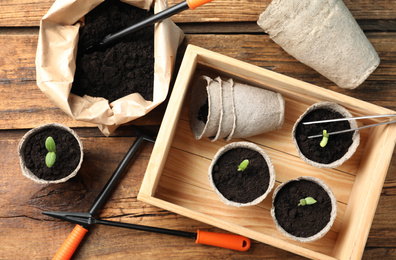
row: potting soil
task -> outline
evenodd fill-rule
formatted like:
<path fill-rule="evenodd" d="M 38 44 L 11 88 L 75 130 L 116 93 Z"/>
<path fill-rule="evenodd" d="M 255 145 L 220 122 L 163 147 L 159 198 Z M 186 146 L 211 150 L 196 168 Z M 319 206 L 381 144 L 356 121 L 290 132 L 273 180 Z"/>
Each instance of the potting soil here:
<path fill-rule="evenodd" d="M 226 152 L 218 159 L 217 163 L 213 168 L 213 173 L 212 173 L 214 184 L 222 195 L 226 198 L 231 201 L 242 203 L 247 203 L 252 201 L 264 194 L 268 188 L 270 179 L 269 169 L 265 160 L 260 153 L 250 149 L 244 148 L 235 148 Z M 238 171 L 238 167 L 246 158 L 250 161 L 247 167 L 244 171 Z"/>
<path fill-rule="evenodd" d="M 85 17 L 85 24 L 80 30 L 78 53 L 76 63 L 76 69 L 73 86 L 71 92 L 80 96 L 86 95 L 94 97 L 103 97 L 111 102 L 132 93 L 139 93 L 145 100 L 152 101 L 153 97 L 154 67 L 154 26 L 149 26 L 135 32 L 109 47 L 92 53 L 84 53 L 84 49 L 88 46 L 98 43 L 106 36 L 117 32 L 148 17 L 153 15 L 153 11 L 147 11 L 116 0 L 107 0 L 88 13 Z"/>
<path fill-rule="evenodd" d="M 201 121 L 205 124 L 206 124 L 208 117 L 209 109 L 208 102 L 208 98 L 205 103 L 200 107 L 197 115 L 197 119 Z"/>
<path fill-rule="evenodd" d="M 324 129 L 328 132 L 333 132 L 352 128 L 350 127 L 349 121 L 344 121 L 328 123 L 307 125 L 301 124 L 304 122 L 340 118 L 344 117 L 340 113 L 324 109 L 315 109 L 306 115 L 299 123 L 296 128 L 295 137 L 301 152 L 309 159 L 318 163 L 329 164 L 339 159 L 346 154 L 353 141 L 352 138 L 354 132 L 350 132 L 329 136 L 328 142 L 325 147 L 321 147 L 320 144 L 322 138 L 314 138 L 308 139 L 307 136 L 322 134 Z"/>
<path fill-rule="evenodd" d="M 77 141 L 74 136 L 67 131 L 59 128 L 46 128 L 34 135 L 27 141 L 24 152 L 24 156 L 27 168 L 40 179 L 49 180 L 57 180 L 65 177 L 72 173 L 79 163 L 81 155 L 79 143 Z M 45 140 L 50 136 L 54 139 L 56 147 L 56 159 L 54 165 L 50 168 L 47 167 L 45 163 L 45 157 L 48 152 L 45 146 Z"/>
<path fill-rule="evenodd" d="M 274 200 L 275 214 L 276 218 L 279 224 L 284 230 L 293 235 L 299 237 L 309 237 L 314 235 L 321 231 L 326 226 L 330 219 L 330 214 L 332 209 L 331 200 L 329 196 L 321 186 L 313 182 L 304 180 L 292 181 L 286 184 L 277 194 L 275 201 Z M 307 197 L 312 197 L 317 201 L 315 204 L 302 206 L 298 206 L 300 199 L 304 199 Z"/>

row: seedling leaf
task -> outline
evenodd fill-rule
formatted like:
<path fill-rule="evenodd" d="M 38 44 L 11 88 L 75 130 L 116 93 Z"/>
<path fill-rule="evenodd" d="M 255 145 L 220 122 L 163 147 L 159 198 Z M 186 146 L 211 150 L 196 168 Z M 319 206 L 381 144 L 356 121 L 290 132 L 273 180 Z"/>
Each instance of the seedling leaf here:
<path fill-rule="evenodd" d="M 45 160 L 47 167 L 50 167 L 48 168 L 52 167 L 55 162 L 56 158 L 56 156 L 55 152 L 48 152 L 46 156 Z"/>
<path fill-rule="evenodd" d="M 248 165 L 249 164 L 249 160 L 247 159 L 245 159 L 245 161 L 244 159 L 238 167 L 238 171 L 244 171 Z"/>
<path fill-rule="evenodd" d="M 317 201 L 313 198 L 311 197 L 307 197 L 303 199 L 300 199 L 300 203 L 297 205 L 300 206 L 311 205 L 316 203 Z"/>
<path fill-rule="evenodd" d="M 47 138 L 45 142 L 45 145 L 46 149 L 50 152 L 55 152 L 56 150 L 55 142 L 54 139 L 51 136 L 47 137 Z"/>
<path fill-rule="evenodd" d="M 53 138 L 50 136 L 46 138 L 45 145 L 45 146 L 48 151 L 47 156 L 46 154 L 45 162 L 48 168 L 52 167 L 55 162 L 56 158 L 56 153 L 55 155 L 56 147 L 55 142 Z"/>

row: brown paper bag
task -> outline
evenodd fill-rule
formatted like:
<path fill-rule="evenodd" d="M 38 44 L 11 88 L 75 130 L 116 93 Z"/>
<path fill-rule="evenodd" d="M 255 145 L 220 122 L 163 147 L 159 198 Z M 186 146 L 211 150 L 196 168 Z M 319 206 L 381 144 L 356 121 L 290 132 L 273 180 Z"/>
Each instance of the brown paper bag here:
<path fill-rule="evenodd" d="M 78 35 L 81 24 L 79 20 L 104 0 L 56 0 L 48 12 L 42 19 L 40 23 L 39 39 L 36 56 L 36 70 L 37 84 L 41 91 L 56 105 L 63 111 L 77 120 L 97 124 L 102 133 L 108 136 L 120 125 L 145 115 L 165 100 L 168 93 L 171 76 L 173 72 L 177 48 L 185 36 L 180 28 L 175 25 L 169 18 L 155 25 L 154 34 L 154 54 L 155 58 L 154 73 L 153 101 L 147 101 L 138 93 L 130 94 L 111 103 L 104 98 L 87 96 L 81 97 L 70 92 L 72 85 L 76 68 L 76 62 Z M 153 0 L 121 0 L 127 3 L 143 9 L 149 10 L 153 3 Z M 167 0 L 154 0 L 154 12 L 157 13 L 167 8 Z"/>

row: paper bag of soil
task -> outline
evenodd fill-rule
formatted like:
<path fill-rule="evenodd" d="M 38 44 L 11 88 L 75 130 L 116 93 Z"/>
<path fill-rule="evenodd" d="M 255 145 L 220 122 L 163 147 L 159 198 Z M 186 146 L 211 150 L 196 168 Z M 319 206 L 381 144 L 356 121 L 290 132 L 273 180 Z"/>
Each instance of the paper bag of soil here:
<path fill-rule="evenodd" d="M 261 15 L 257 23 L 270 37 L 288 53 L 303 63 L 311 67 L 342 88 L 353 89 L 359 86 L 377 67 L 380 61 L 377 53 L 345 5 L 342 0 L 320 0 L 312 1 L 290 0 L 273 0 L 267 8 Z"/>
<path fill-rule="evenodd" d="M 105 98 L 86 95 L 80 96 L 71 92 L 76 70 L 76 62 L 80 29 L 83 25 L 84 16 L 104 1 L 100 0 L 57 0 L 40 22 L 39 40 L 36 56 L 36 69 L 37 85 L 48 98 L 63 111 L 76 120 L 97 124 L 103 134 L 109 135 L 120 125 L 145 115 L 165 100 L 167 96 L 175 59 L 177 48 L 183 39 L 184 34 L 169 18 L 154 26 L 154 61 L 148 61 L 153 63 L 153 83 L 152 100 L 147 100 L 138 93 L 132 93 L 113 101 L 109 101 Z M 142 9 L 149 10 L 153 5 L 155 14 L 167 8 L 167 2 L 163 0 L 135 0 L 121 0 L 123 2 Z"/>

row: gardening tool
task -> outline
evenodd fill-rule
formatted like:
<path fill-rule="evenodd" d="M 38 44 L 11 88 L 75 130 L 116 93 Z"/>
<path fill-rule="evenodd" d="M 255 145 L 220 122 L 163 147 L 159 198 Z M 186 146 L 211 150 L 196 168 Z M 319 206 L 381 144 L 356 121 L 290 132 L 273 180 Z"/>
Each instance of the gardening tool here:
<path fill-rule="evenodd" d="M 214 0 L 186 0 L 178 4 L 156 14 L 141 21 L 133 25 L 113 34 L 108 35 L 100 42 L 96 44 L 90 46 L 85 49 L 85 52 L 92 52 L 107 47 L 113 43 L 130 34 L 145 27 L 152 25 L 157 22 L 159 22 L 176 14 L 182 11 L 189 9 L 193 10 L 198 7 Z"/>
<path fill-rule="evenodd" d="M 142 230 L 189 237 L 196 238 L 198 243 L 240 250 L 236 248 L 250 249 L 250 240 L 244 237 L 235 235 L 230 235 L 208 232 L 198 231 L 197 236 L 193 233 L 179 231 L 175 231 L 158 228 L 135 225 L 131 224 L 108 221 L 96 219 L 94 217 L 100 208 L 108 198 L 112 190 L 118 181 L 120 179 L 128 164 L 136 153 L 143 141 L 155 142 L 155 138 L 143 133 L 137 128 L 138 136 L 100 193 L 87 213 L 72 213 L 50 212 L 42 212 L 44 214 L 72 222 L 77 224 L 55 255 L 52 260 L 61 260 L 70 259 L 87 232 L 90 225 L 93 224 L 101 224 Z M 236 244 L 236 239 L 239 239 L 240 245 Z"/>
<path fill-rule="evenodd" d="M 164 234 L 184 237 L 196 239 L 196 244 L 203 244 L 210 245 L 232 249 L 241 251 L 245 251 L 249 249 L 250 245 L 250 239 L 238 235 L 232 234 L 216 233 L 212 232 L 208 232 L 197 230 L 197 233 L 174 230 L 155 227 L 126 223 L 111 221 L 103 220 L 94 218 L 90 213 L 72 212 L 68 213 L 62 212 L 43 212 L 43 214 L 56 218 L 71 222 L 83 226 L 88 226 L 92 224 L 98 224 L 118 227 L 138 230 L 143 231 L 159 233 Z"/>
<path fill-rule="evenodd" d="M 139 148 L 143 141 L 149 141 L 154 143 L 156 139 L 146 134 L 142 133 L 139 129 L 135 128 L 138 133 L 138 136 L 110 178 L 91 207 L 88 214 L 94 215 L 98 212 L 99 208 L 103 205 L 109 196 L 111 191 L 121 177 L 128 164 L 137 152 Z M 53 260 L 58 259 L 70 259 L 85 235 L 88 231 L 89 223 L 85 224 L 77 224 L 71 233 L 66 240 L 62 245 L 53 258 Z"/>
<path fill-rule="evenodd" d="M 363 116 L 359 117 L 339 118 L 335 119 L 323 120 L 307 122 L 303 122 L 304 125 L 316 124 L 325 123 L 336 122 L 350 120 L 366 119 L 373 118 L 394 117 L 396 116 L 396 114 L 388 114 L 386 115 L 379 115 Z M 390 120 L 392 121 L 388 121 L 364 126 L 361 127 L 348 129 L 334 132 L 329 132 L 327 133 L 328 135 L 332 135 L 344 133 L 363 129 L 377 126 L 387 124 L 396 123 L 396 120 Z M 308 136 L 308 138 L 312 138 L 323 137 L 323 134 L 320 134 L 316 135 Z"/>

